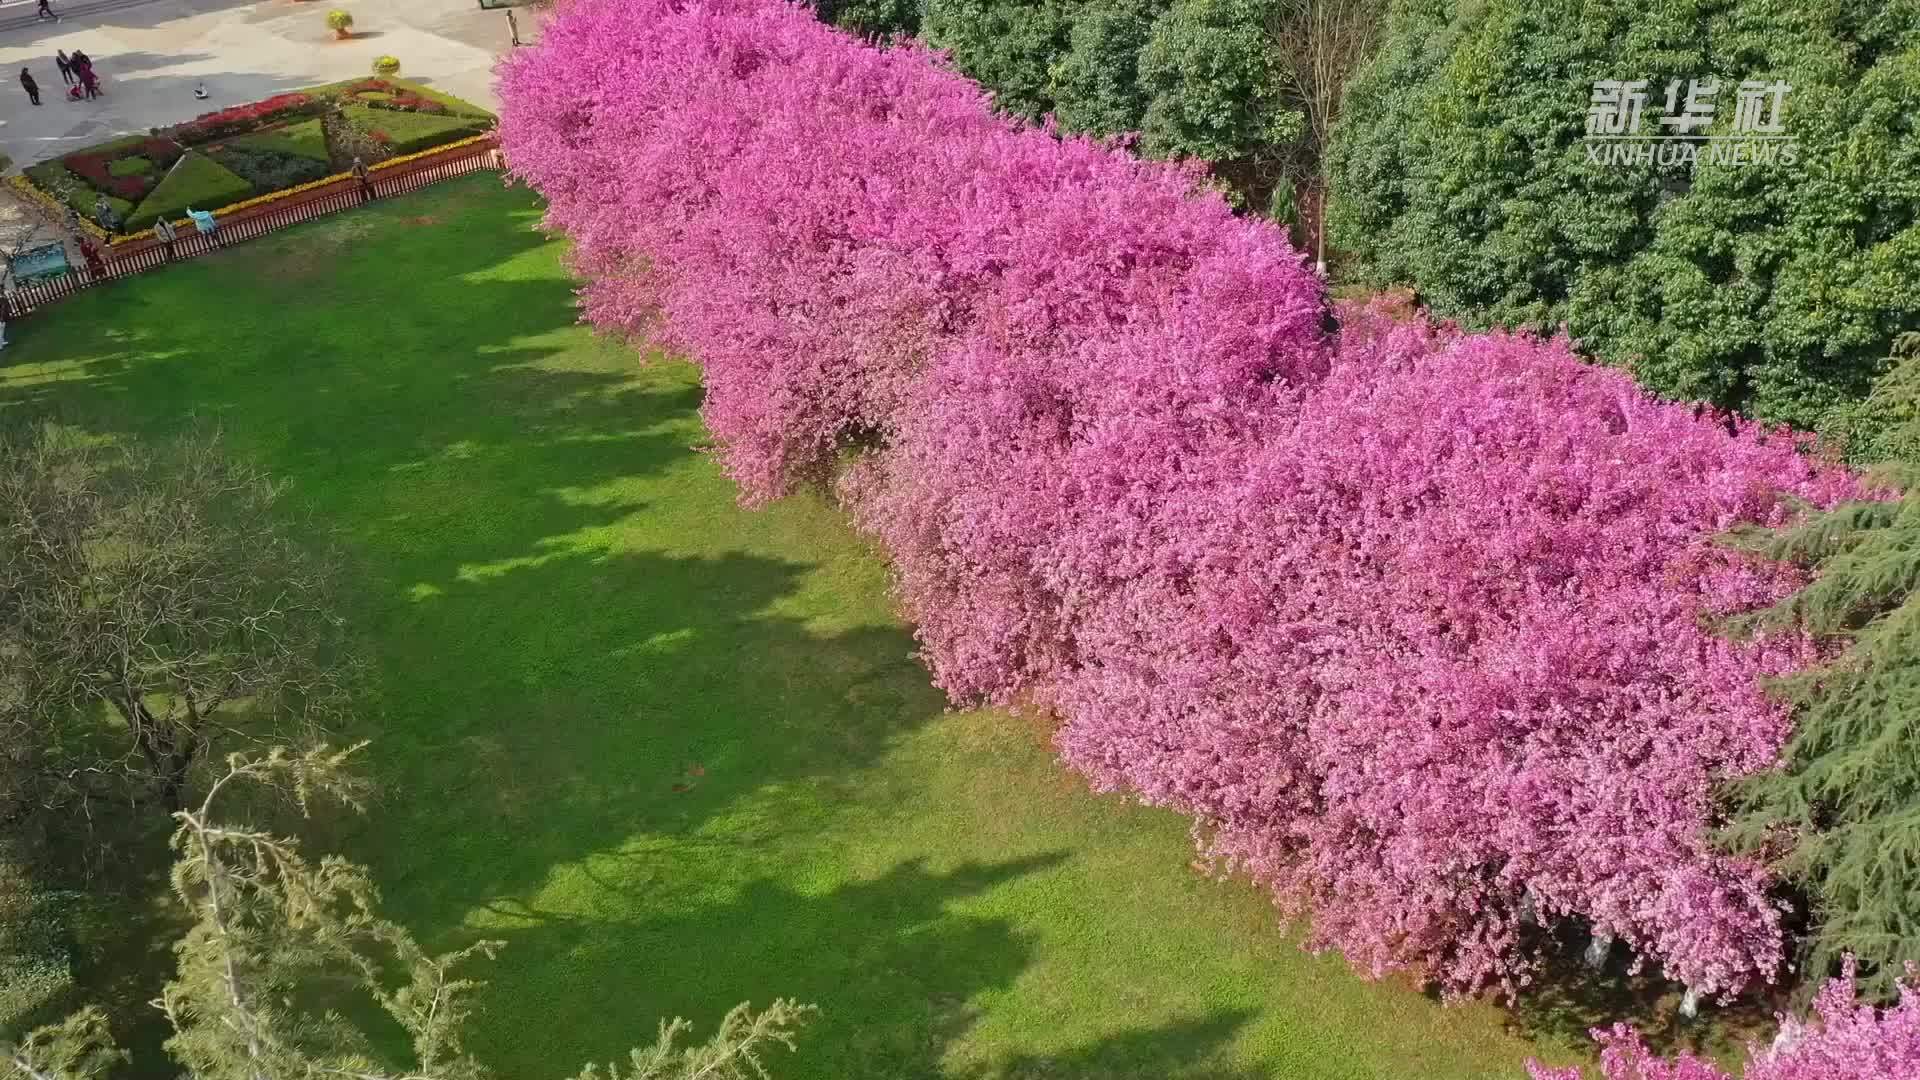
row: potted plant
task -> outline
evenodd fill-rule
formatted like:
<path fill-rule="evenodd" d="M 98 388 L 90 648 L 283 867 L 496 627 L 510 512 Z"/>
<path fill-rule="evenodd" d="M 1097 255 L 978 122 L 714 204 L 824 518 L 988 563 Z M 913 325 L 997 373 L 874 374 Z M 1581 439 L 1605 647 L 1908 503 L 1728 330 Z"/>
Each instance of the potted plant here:
<path fill-rule="evenodd" d="M 373 60 L 372 71 L 374 75 L 384 77 L 394 77 L 400 73 L 401 65 L 397 58 L 390 55 L 383 55 Z"/>
<path fill-rule="evenodd" d="M 344 39 L 351 37 L 353 20 L 351 13 L 341 9 L 334 9 L 329 11 L 326 17 L 327 25 L 335 31 L 337 38 Z"/>

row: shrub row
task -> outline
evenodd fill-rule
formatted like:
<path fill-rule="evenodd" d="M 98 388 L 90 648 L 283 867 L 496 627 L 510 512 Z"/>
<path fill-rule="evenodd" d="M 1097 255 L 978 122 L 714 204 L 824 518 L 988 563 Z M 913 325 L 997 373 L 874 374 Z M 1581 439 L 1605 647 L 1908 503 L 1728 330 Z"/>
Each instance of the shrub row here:
<path fill-rule="evenodd" d="M 571 235 L 588 318 L 686 351 L 704 366 L 706 420 L 749 503 L 831 476 L 857 521 L 885 544 L 934 679 L 957 699 L 1034 703 L 1057 713 L 1061 753 L 1098 782 L 1192 814 L 1211 853 L 1256 877 L 1367 973 L 1407 968 L 1454 991 L 1528 981 L 1538 924 L 1576 918 L 1625 940 L 1696 990 L 1730 992 L 1776 973 L 1782 914 L 1762 864 L 1713 850 L 1717 783 L 1773 764 L 1789 724 L 1756 683 L 1816 659 L 1798 634 L 1716 637 L 1713 620 L 1777 600 L 1803 579 L 1711 542 L 1730 525 L 1788 519 L 1783 492 L 1824 505 L 1854 491 L 1852 479 L 1809 462 L 1790 437 L 1649 399 L 1618 374 L 1581 365 L 1562 341 L 1459 333 L 1362 311 L 1329 338 L 1325 293 L 1278 231 L 1198 192 L 1198 174 L 997 117 L 980 89 L 919 48 L 870 49 L 771 0 L 578 0 L 501 68 L 503 146 L 512 169 L 549 199 L 548 224 Z"/>

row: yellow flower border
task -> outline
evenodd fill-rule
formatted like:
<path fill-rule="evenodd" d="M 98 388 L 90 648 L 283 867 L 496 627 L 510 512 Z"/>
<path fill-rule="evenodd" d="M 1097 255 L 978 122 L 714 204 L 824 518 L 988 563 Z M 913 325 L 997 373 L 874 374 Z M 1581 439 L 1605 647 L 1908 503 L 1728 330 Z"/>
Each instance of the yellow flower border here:
<path fill-rule="evenodd" d="M 297 195 L 351 178 L 352 174 L 343 172 L 220 207 L 215 211 L 216 217 L 246 210 Z M 493 139 L 494 134 L 490 131 L 429 148 L 425 150 L 384 160 L 369 167 L 369 172 L 376 172 Z M 36 186 L 23 173 L 6 178 L 8 183 L 23 195 L 34 200 L 55 213 L 63 215 L 67 206 Z M 151 228 L 135 233 L 112 237 L 91 221 L 81 217 L 80 224 L 94 239 L 105 242 L 114 247 L 149 239 L 154 235 Z M 175 224 L 187 223 L 191 219 L 181 218 Z"/>
<path fill-rule="evenodd" d="M 63 218 L 70 206 L 37 187 L 23 174 L 17 174 L 6 178 L 7 183 L 25 197 L 39 203 L 53 213 Z M 102 240 L 113 243 L 106 232 L 93 222 L 83 217 L 78 219 L 82 230 L 90 234 L 97 240 Z"/>

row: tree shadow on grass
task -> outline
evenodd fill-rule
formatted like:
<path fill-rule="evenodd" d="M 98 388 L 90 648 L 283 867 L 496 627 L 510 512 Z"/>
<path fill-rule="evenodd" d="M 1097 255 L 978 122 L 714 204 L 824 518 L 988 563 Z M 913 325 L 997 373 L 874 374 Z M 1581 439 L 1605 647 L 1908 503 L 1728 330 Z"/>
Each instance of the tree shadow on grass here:
<path fill-rule="evenodd" d="M 1231 1009 L 1205 1017 L 1176 1020 L 1156 1027 L 1128 1030 L 1061 1054 L 1018 1053 L 986 1065 L 949 1072 L 953 1080 L 1217 1080 L 1273 1080 L 1275 1073 L 1266 1069 L 1220 1064 L 1217 1058 L 1254 1014 L 1252 1010 Z"/>
<path fill-rule="evenodd" d="M 967 863 L 936 872 L 922 860 L 907 860 L 872 878 L 809 895 L 770 879 L 749 880 L 722 899 L 639 921 L 585 918 L 504 899 L 487 906 L 493 924 L 485 932 L 508 942 L 485 996 L 494 1011 L 515 1010 L 513 1025 L 481 1025 L 473 1049 L 507 1076 L 568 1066 L 581 1049 L 602 1060 L 621 1057 L 627 1044 L 648 1041 L 657 1018 L 687 1016 L 704 1032 L 733 1004 L 784 996 L 819 1005 L 821 1012 L 802 1034 L 796 1061 L 776 1065 L 776 1075 L 851 1078 L 953 1077 L 957 1080 L 1029 1080 L 1037 1077 L 1255 1080 L 1256 1073 L 1217 1065 L 1220 1052 L 1252 1014 L 1240 1010 L 1117 1034 L 1060 1054 L 1018 1053 L 971 1065 L 951 1064 L 946 1055 L 980 1018 L 979 997 L 1008 988 L 1030 962 L 1033 945 L 1005 919 L 965 913 L 966 899 L 1063 862 L 1066 852 L 990 864 Z M 626 894 L 626 873 L 614 873 L 601 883 L 617 895 Z"/>
<path fill-rule="evenodd" d="M 898 735 L 940 714 L 941 702 L 911 658 L 908 636 L 891 626 L 821 636 L 765 609 L 792 592 L 803 565 L 731 553 L 700 559 L 562 549 L 490 576 L 458 581 L 388 617 L 384 632 L 382 718 L 374 754 L 391 796 L 376 808 L 348 849 L 369 861 L 410 924 L 426 935 L 448 931 L 473 907 L 526 895 L 544 885 L 556 867 L 571 867 L 627 837 L 647 837 L 649 858 L 667 860 L 701 845 L 730 844 L 774 850 L 831 835 L 836 806 L 860 796 L 860 774 Z"/>

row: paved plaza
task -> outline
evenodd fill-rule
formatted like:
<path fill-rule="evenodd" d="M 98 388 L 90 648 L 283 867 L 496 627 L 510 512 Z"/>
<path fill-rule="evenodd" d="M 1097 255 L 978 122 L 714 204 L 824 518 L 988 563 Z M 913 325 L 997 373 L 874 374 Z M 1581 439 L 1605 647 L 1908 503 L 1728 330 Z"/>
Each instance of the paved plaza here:
<path fill-rule="evenodd" d="M 403 76 L 492 108 L 491 67 L 510 42 L 505 12 L 479 10 L 476 0 L 262 0 L 252 3 L 195 0 L 94 0 L 90 3 L 53 1 L 61 22 L 31 22 L 34 0 L 0 2 L 0 147 L 19 167 L 115 136 L 179 122 L 212 110 L 316 84 L 369 74 L 374 57 L 389 53 L 401 60 Z M 92 102 L 69 102 L 53 58 L 56 49 L 88 53 L 102 81 L 104 97 Z M 354 14 L 356 36 L 338 41 L 324 23 L 327 10 L 338 6 Z M 43 106 L 31 106 L 17 79 L 22 66 L 30 69 L 41 88 Z M 531 36 L 531 13 L 518 11 L 523 36 Z M 196 101 L 193 90 L 203 81 L 210 97 Z"/>

